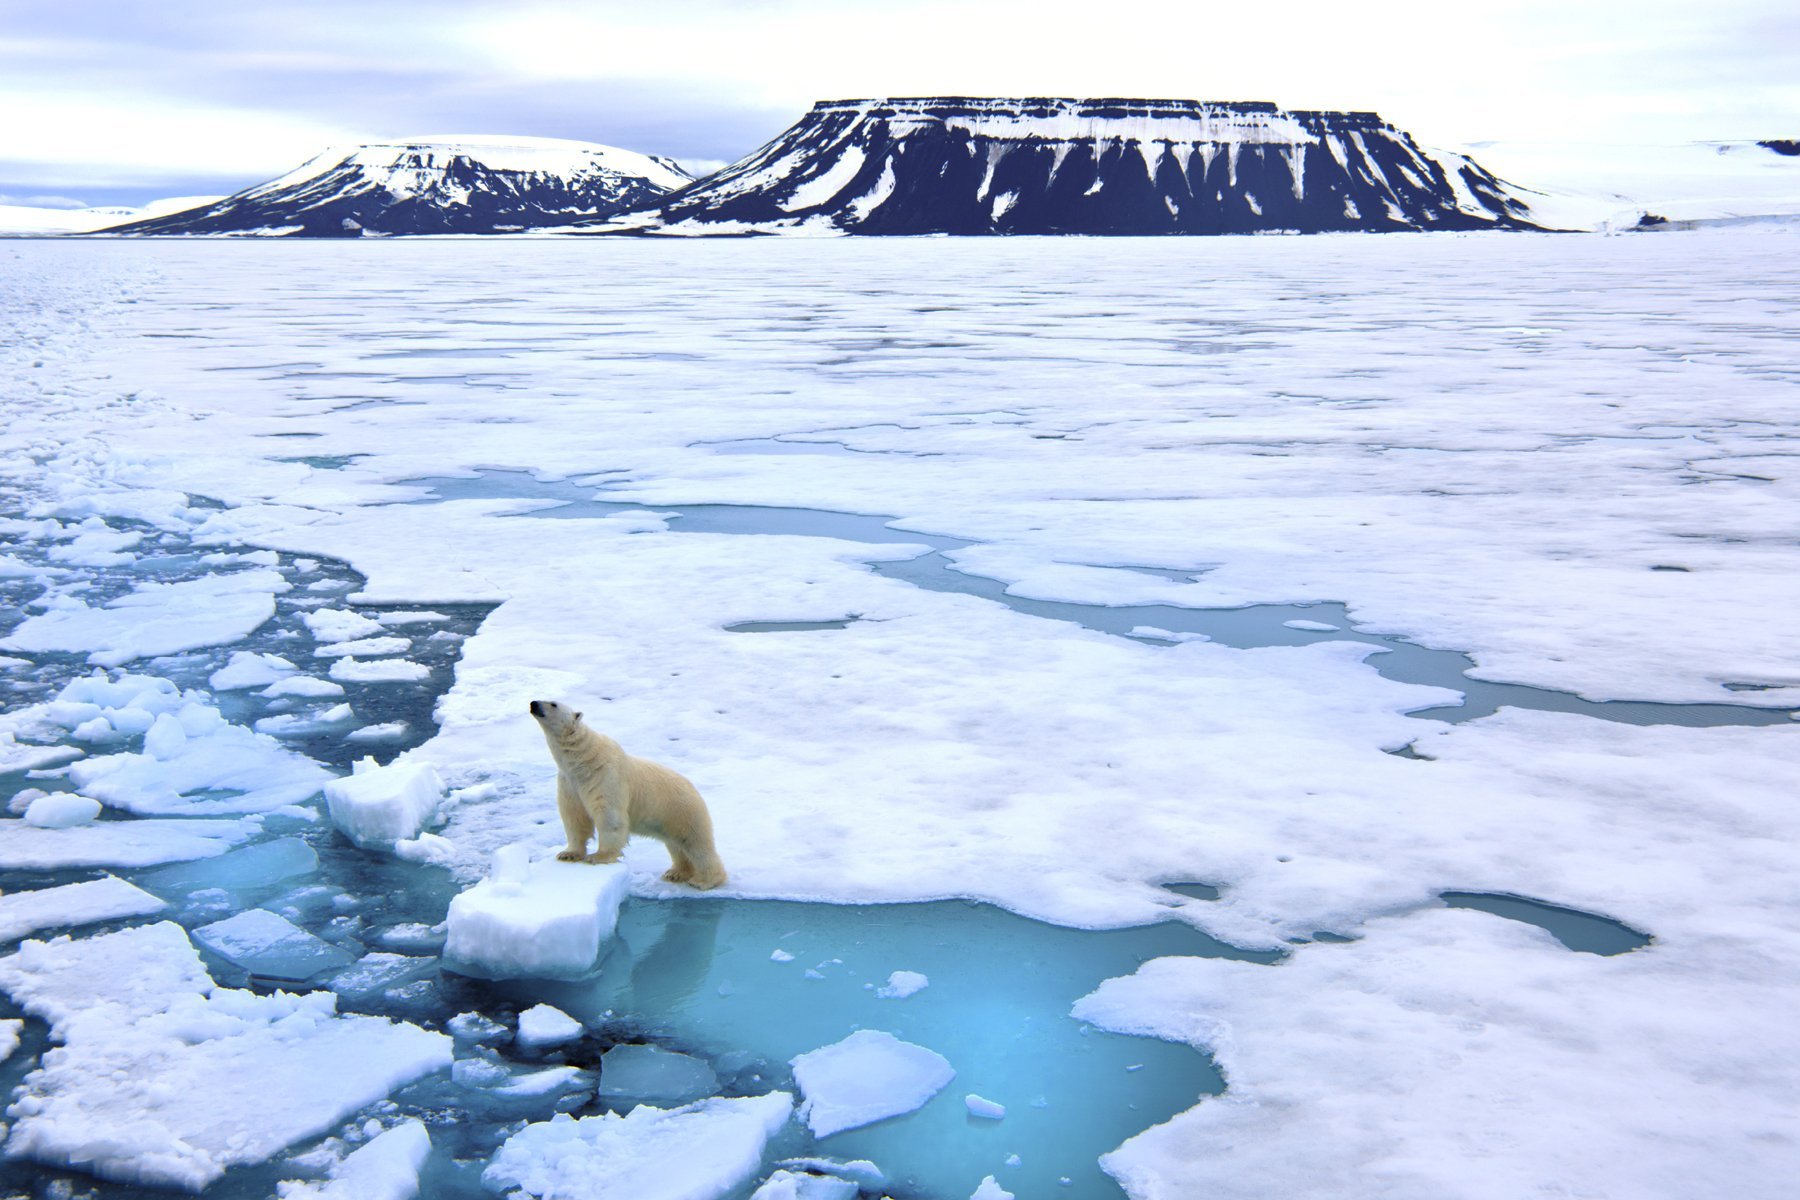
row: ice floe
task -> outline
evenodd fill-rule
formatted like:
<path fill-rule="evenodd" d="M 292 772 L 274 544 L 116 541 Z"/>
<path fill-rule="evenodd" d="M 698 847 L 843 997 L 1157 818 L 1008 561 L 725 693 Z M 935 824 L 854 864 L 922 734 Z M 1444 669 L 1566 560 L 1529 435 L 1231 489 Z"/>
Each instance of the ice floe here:
<path fill-rule="evenodd" d="M 457 969 L 492 977 L 574 977 L 592 970 L 616 925 L 618 909 L 629 889 L 630 873 L 624 865 L 544 860 L 532 862 L 526 846 L 511 846 L 496 852 L 493 870 L 488 878 L 456 896 L 449 905 L 445 956 Z"/>
<path fill-rule="evenodd" d="M 353 774 L 326 782 L 323 788 L 332 824 L 358 845 L 387 847 L 416 838 L 437 819 L 445 790 L 437 771 L 429 765 L 403 764 L 381 766 L 372 758 L 362 758 L 353 765 Z"/>
<path fill-rule="evenodd" d="M 166 907 L 165 902 L 124 880 L 108 875 L 100 879 L 0 895 L 0 942 L 12 941 L 40 929 L 82 925 L 119 918 L 156 914 Z"/>
<path fill-rule="evenodd" d="M 930 1050 L 879 1031 L 859 1030 L 841 1041 L 792 1059 L 793 1074 L 804 1099 L 799 1113 L 815 1137 L 824 1138 L 836 1133 L 913 1111 L 923 1106 L 955 1077 L 955 1071 L 943 1057 Z"/>
<path fill-rule="evenodd" d="M 277 1188 L 278 1200 L 409 1200 L 419 1192 L 419 1173 L 432 1147 L 426 1126 L 418 1120 L 406 1120 L 380 1133 L 332 1167 L 328 1181 L 282 1181 Z"/>

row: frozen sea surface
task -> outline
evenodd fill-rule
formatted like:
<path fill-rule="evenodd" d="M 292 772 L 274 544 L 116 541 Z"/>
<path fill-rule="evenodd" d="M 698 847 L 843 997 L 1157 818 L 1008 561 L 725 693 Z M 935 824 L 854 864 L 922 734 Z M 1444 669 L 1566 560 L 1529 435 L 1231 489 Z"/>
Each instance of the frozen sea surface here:
<path fill-rule="evenodd" d="M 1056 1022 L 1145 1052 L 1138 1080 L 1176 1062 L 1148 1108 L 1092 1105 L 1108 1124 L 1079 1155 L 1134 1196 L 1690 1195 L 1770 1196 L 1790 1172 L 1799 1034 L 1780 1018 L 1800 997 L 1794 809 L 1800 670 L 1792 651 L 1800 262 L 1783 233 L 1709 235 L 1154 240 L 287 245 L 7 243 L 0 351 L 0 676 L 5 797 L 77 791 L 88 761 L 131 767 L 87 825 L 7 830 L 8 893 L 121 874 L 190 930 L 260 907 L 358 957 L 335 973 L 346 1009 L 423 1024 L 544 1003 L 708 1059 L 726 1085 L 756 1091 L 727 1053 L 777 1064 L 853 1033 L 821 1015 L 761 1029 L 703 1004 L 680 1031 L 543 986 L 527 997 L 376 954 L 433 959 L 445 904 L 501 844 L 557 844 L 548 759 L 524 703 L 561 695 L 632 750 L 681 768 L 708 796 L 733 878 L 729 912 L 781 900 L 863 905 L 969 896 L 1068 926 L 1176 928 L 1280 958 L 1092 956 Z M 351 849 L 305 800 L 176 771 L 219 720 L 265 764 L 305 759 L 338 774 L 366 752 L 435 768 L 447 788 L 442 825 L 380 851 Z M 471 1058 L 472 1091 L 439 1074 L 376 1106 L 379 1126 L 417 1116 L 432 1129 L 427 1188 L 477 1189 L 500 1127 L 582 1103 L 557 1063 Z M 911 1179 L 937 1105 L 967 1123 L 967 1092 L 1007 1109 L 970 1137 L 1024 1131 L 1033 1109 L 899 1022 L 967 1016 L 957 963 L 870 963 L 867 1026 L 931 1047 L 958 1066 L 958 1083 L 914 1114 L 833 1137 L 886 1136 L 878 1165 Z M 233 1167 L 216 1186 L 264 1196 L 282 1179 L 324 1179 L 374 1132 L 350 1123 L 292 1160 Z M 166 681 L 178 698 L 45 708 L 74 676 L 111 664 Z M 932 1192 L 1013 1191 L 1034 1150 L 977 1148 Z M 841 950 L 788 943 L 786 928 L 744 961 L 829 990 Z M 1586 913 L 1654 940 L 1618 954 L 1570 953 L 1548 912 Z M 637 912 L 677 911 L 659 846 L 628 851 Z M 0 1079 L 11 1086 L 44 1058 L 43 1026 L 29 1019 Z M 995 974 L 1036 927 L 1022 921 L 976 955 Z M 897 969 L 927 973 L 932 986 L 903 1001 L 873 995 Z M 1446 908 L 1441 895 L 1528 898 L 1538 907 Z M 240 869 L 254 850 L 300 870 L 267 880 Z M 213 685 L 239 650 L 260 685 Z M 818 514 L 805 530 L 756 527 L 771 511 Z M 221 986 L 257 985 L 249 969 L 209 957 Z"/>

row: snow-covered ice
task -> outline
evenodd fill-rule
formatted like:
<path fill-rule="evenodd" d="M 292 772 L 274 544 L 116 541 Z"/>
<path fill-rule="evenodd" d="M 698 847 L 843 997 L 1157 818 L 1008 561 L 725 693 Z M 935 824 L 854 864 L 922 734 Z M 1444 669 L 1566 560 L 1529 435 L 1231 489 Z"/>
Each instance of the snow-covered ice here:
<path fill-rule="evenodd" d="M 834 1176 L 792 1171 L 784 1168 L 774 1172 L 752 1194 L 749 1200 L 854 1200 L 859 1194 L 858 1184 L 853 1180 Z"/>
<path fill-rule="evenodd" d="M 329 673 L 333 679 L 349 682 L 369 683 L 374 682 L 396 683 L 421 681 L 429 676 L 431 670 L 423 664 L 403 659 L 361 659 L 352 656 L 339 659 L 333 663 Z"/>
<path fill-rule="evenodd" d="M 74 793 L 59 792 L 39 796 L 24 809 L 23 818 L 26 824 L 45 829 L 64 829 L 90 823 L 98 817 L 102 809 L 100 801 Z"/>
<path fill-rule="evenodd" d="M 594 968 L 615 927 L 618 909 L 630 886 L 629 870 L 622 864 L 594 864 L 546 859 L 532 863 L 526 846 L 510 846 L 496 852 L 493 873 L 450 901 L 445 956 L 457 969 L 498 978 L 578 976 Z"/>
<path fill-rule="evenodd" d="M 823 1138 L 842 1131 L 913 1111 L 924 1105 L 955 1077 L 955 1071 L 944 1058 L 928 1048 L 901 1040 L 883 1031 L 859 1030 L 841 1041 L 792 1059 L 795 1080 L 803 1095 L 800 1115 L 816 1137 Z"/>
<path fill-rule="evenodd" d="M 965 1098 L 965 1105 L 970 1116 L 990 1120 L 1003 1120 L 1007 1111 L 1005 1106 L 971 1092 Z"/>
<path fill-rule="evenodd" d="M 406 1120 L 376 1135 L 333 1167 L 327 1182 L 283 1181 L 278 1185 L 278 1200 L 409 1200 L 419 1192 L 419 1172 L 431 1150 L 429 1132 L 419 1120 Z"/>
<path fill-rule="evenodd" d="M 27 1011 L 48 1021 L 60 1047 L 47 1053 L 13 1098 L 8 1153 L 48 1165 L 74 1166 L 112 1180 L 199 1191 L 236 1164 L 261 1162 L 302 1139 L 322 1132 L 400 1085 L 449 1064 L 451 1038 L 381 1018 L 338 1016 L 330 992 L 262 995 L 214 986 L 180 926 L 165 922 L 78 941 L 25 942 L 15 954 L 0 960 L 0 985 Z"/>
<path fill-rule="evenodd" d="M 793 1105 L 790 1095 L 778 1092 L 744 1099 L 711 1099 L 668 1110 L 642 1104 L 623 1116 L 610 1113 L 576 1119 L 560 1113 L 548 1122 L 530 1124 L 505 1142 L 484 1171 L 483 1181 L 496 1190 L 515 1188 L 538 1200 L 579 1200 L 607 1192 L 640 1200 L 712 1200 L 727 1194 L 758 1171 L 766 1143 L 788 1122 Z"/>
<path fill-rule="evenodd" d="M 143 820 L 95 823 L 66 828 L 42 829 L 21 820 L 0 819 L 0 868 L 41 869 L 92 866 L 127 868 L 190 860 L 223 854 L 233 845 L 257 834 L 256 827 L 244 821 L 219 819 Z"/>
<path fill-rule="evenodd" d="M 0 895 L 0 942 L 9 942 L 41 929 L 63 926 L 76 926 L 125 917 L 156 914 L 166 907 L 165 902 L 122 879 L 109 875 L 94 880 Z"/>
<path fill-rule="evenodd" d="M 444 795 L 444 785 L 435 768 L 427 764 L 391 764 L 383 767 L 370 757 L 353 763 L 353 774 L 327 782 L 323 788 L 330 818 L 335 826 L 360 847 L 388 846 L 415 838 L 437 820 Z"/>
<path fill-rule="evenodd" d="M 584 1031 L 582 1023 L 549 1004 L 539 1004 L 520 1012 L 516 1038 L 520 1045 L 533 1047 L 558 1045 L 580 1037 Z"/>
<path fill-rule="evenodd" d="M 905 970 L 896 970 L 889 975 L 886 984 L 877 989 L 876 994 L 883 999 L 904 999 L 917 993 L 929 985 L 928 976 L 918 972 Z"/>
<path fill-rule="evenodd" d="M 1014 1193 L 1006 1190 L 999 1184 L 995 1177 L 990 1175 L 984 1178 L 981 1183 L 971 1195 L 969 1200 L 1014 1200 Z"/>

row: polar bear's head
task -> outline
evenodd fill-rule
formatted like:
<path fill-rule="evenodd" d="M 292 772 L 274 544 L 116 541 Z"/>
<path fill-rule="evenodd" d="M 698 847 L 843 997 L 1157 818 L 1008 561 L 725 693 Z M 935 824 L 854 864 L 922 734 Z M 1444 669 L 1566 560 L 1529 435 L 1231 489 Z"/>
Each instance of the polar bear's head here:
<path fill-rule="evenodd" d="M 540 724 L 549 735 L 561 735 L 576 727 L 581 722 L 582 714 L 559 702 L 548 700 L 533 700 L 529 706 L 530 713 Z"/>

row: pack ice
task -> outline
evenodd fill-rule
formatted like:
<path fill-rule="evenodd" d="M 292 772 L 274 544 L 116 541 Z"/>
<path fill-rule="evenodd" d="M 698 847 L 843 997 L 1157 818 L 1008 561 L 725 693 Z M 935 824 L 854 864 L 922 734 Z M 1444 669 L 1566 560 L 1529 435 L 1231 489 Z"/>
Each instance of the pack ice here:
<path fill-rule="evenodd" d="M 531 862 L 529 846 L 515 844 L 496 851 L 490 876 L 452 899 L 449 906 L 445 958 L 461 972 L 495 978 L 565 978 L 583 975 L 594 967 L 616 927 L 618 910 L 629 890 L 630 872 L 623 863 L 595 864 L 549 860 Z"/>
<path fill-rule="evenodd" d="M 29 941 L 0 963 L 0 986 L 28 1012 L 49 1022 L 57 1047 L 25 1078 L 11 1107 L 7 1154 L 129 1183 L 200 1191 L 234 1166 L 263 1161 L 301 1139 L 320 1134 L 407 1082 L 451 1064 L 451 1038 L 384 1018 L 338 1015 L 331 992 L 259 994 L 215 985 L 181 927 L 164 922 L 81 940 Z"/>

